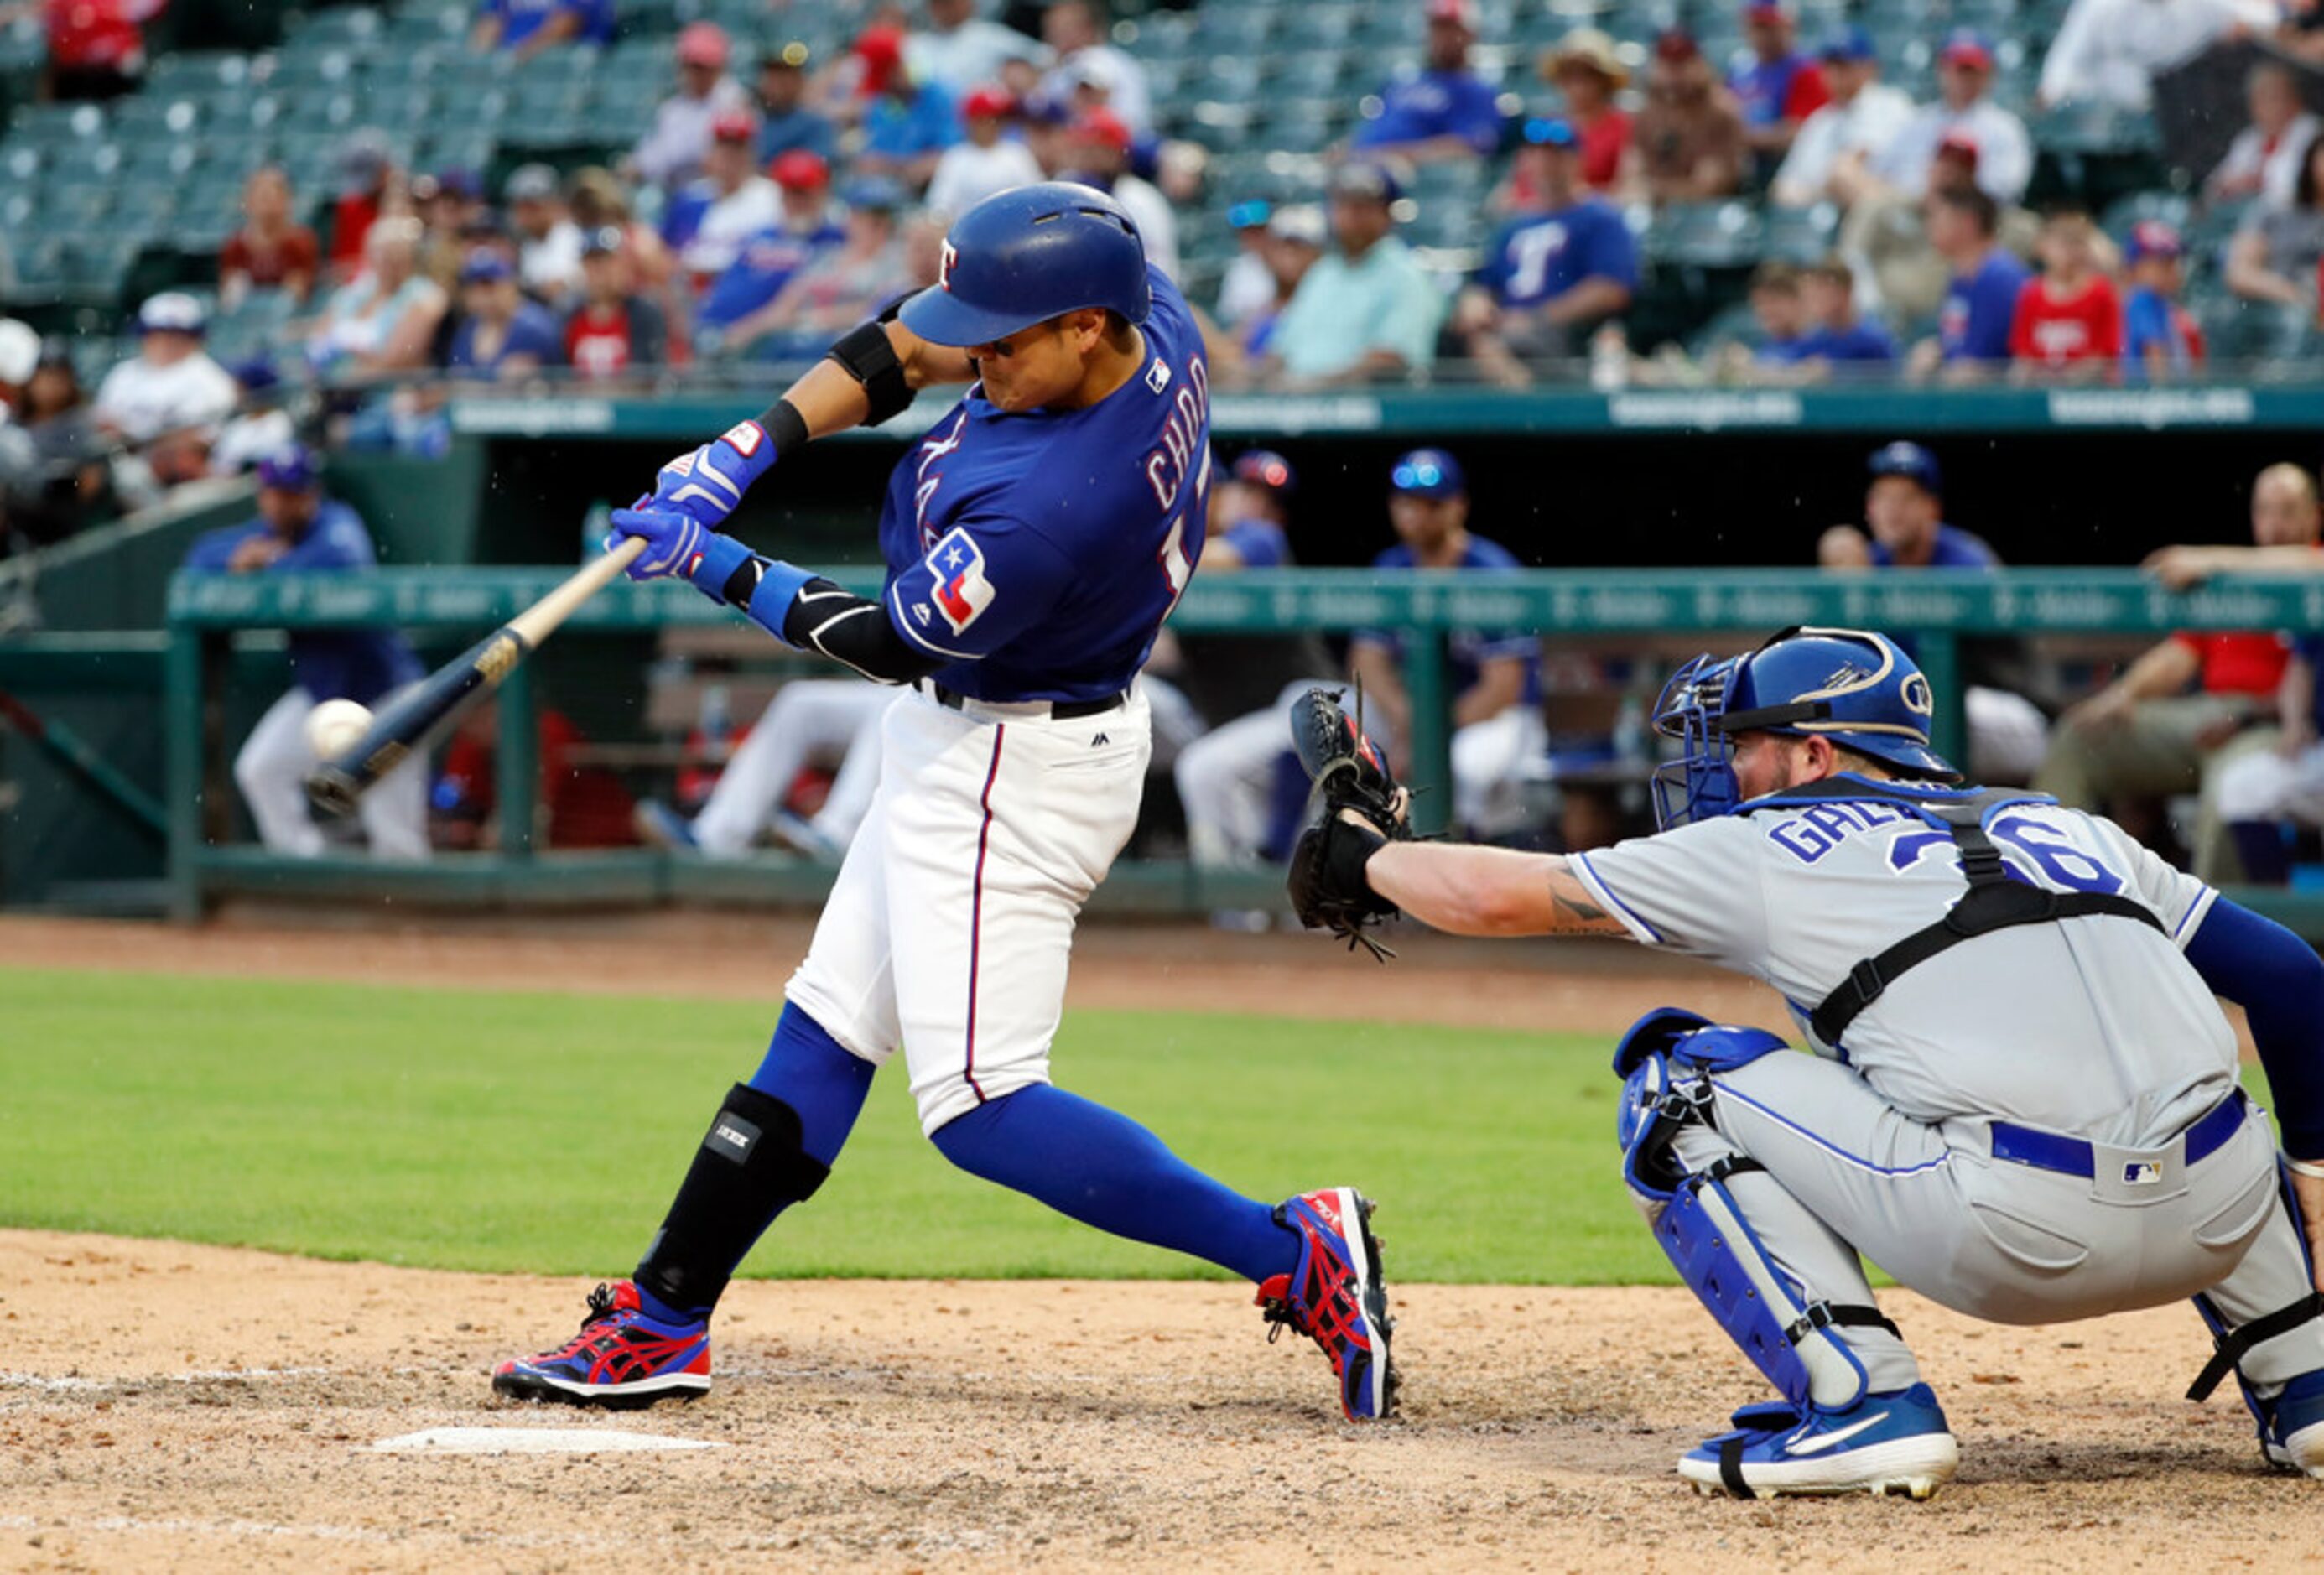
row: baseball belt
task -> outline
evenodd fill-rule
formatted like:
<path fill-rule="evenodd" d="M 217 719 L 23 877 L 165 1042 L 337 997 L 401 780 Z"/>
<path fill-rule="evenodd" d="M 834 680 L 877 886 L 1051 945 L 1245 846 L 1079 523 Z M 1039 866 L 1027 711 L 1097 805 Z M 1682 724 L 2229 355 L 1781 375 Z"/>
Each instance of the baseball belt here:
<path fill-rule="evenodd" d="M 2000 1120 L 1990 1121 L 1992 1158 L 2087 1179 L 2096 1176 L 2094 1147 L 2088 1140 L 2048 1132 Z M 2235 1135 L 2246 1118 L 2247 1100 L 2239 1088 L 2184 1129 L 2184 1163 L 2190 1165 L 2209 1156 Z"/>

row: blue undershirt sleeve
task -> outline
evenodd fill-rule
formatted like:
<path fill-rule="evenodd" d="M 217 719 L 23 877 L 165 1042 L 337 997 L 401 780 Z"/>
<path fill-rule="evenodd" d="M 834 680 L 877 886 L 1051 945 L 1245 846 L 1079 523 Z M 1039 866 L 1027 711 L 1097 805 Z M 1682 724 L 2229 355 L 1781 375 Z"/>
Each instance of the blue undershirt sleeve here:
<path fill-rule="evenodd" d="M 2287 1152 L 2298 1158 L 2324 1159 L 2324 959 L 2287 928 L 2222 898 L 2217 898 L 2184 952 L 2213 992 L 2245 1008 L 2258 1055 L 2265 1071 Z"/>

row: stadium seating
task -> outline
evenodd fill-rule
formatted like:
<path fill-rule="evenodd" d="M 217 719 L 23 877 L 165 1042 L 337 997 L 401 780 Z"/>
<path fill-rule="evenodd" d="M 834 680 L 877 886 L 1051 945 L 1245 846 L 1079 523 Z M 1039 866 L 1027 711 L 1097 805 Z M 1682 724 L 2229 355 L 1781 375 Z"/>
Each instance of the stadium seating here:
<path fill-rule="evenodd" d="M 771 25 L 761 0 L 622 0 L 622 37 L 606 51 L 554 50 L 521 64 L 466 51 L 471 6 L 444 0 L 406 0 L 402 5 L 333 6 L 292 16 L 278 47 L 256 51 L 191 50 L 158 55 L 143 91 L 111 104 L 23 107 L 0 143 L 0 206 L 18 271 L 11 309 L 68 304 L 119 313 L 132 287 L 214 278 L 214 251 L 235 224 L 240 182 L 260 162 L 282 161 L 312 218 L 329 198 L 339 143 L 370 127 L 417 169 L 461 168 L 493 176 L 531 156 L 572 162 L 620 151 L 641 134 L 667 88 L 671 34 L 687 22 L 707 17 L 730 28 L 743 49 L 793 32 L 827 55 L 860 26 L 869 0 L 788 9 Z M 1181 220 L 1189 293 L 1207 299 L 1235 249 L 1224 209 L 1249 196 L 1292 199 L 1317 193 L 1327 152 L 1346 140 L 1382 82 L 1420 59 L 1420 12 L 1407 0 L 1213 0 L 1192 8 L 1133 14 L 1116 34 L 1148 67 L 1159 131 L 1202 144 L 1212 155 L 1207 191 Z M 1997 97 L 2029 115 L 2041 155 L 2035 194 L 2089 201 L 2118 235 L 2139 216 L 2168 216 L 2189 229 L 2192 299 L 2216 295 L 2216 256 L 2234 220 L 2172 193 L 2149 118 L 2079 106 L 2031 115 L 2031 86 L 2068 0 L 1801 0 L 1803 35 L 1849 21 L 1870 31 L 1889 79 L 1924 97 L 1933 89 L 1933 41 L 1953 24 L 1981 25 L 1997 39 Z M 1764 257 L 1809 261 L 1833 244 L 1837 216 L 1827 207 L 1784 213 L 1743 199 L 1632 217 L 1650 274 L 1634 327 L 1639 335 L 1689 338 L 1738 295 L 1741 275 Z M 1536 54 L 1575 24 L 1600 25 L 1639 51 L 1662 26 L 1690 25 L 1716 59 L 1741 48 L 1738 8 L 1729 0 L 1490 0 L 1479 6 L 1478 71 L 1499 84 L 1511 111 L 1542 112 L 1556 105 L 1532 69 Z M 1427 264 L 1450 273 L 1473 266 L 1499 216 L 1487 203 L 1502 169 L 1453 164 L 1418 170 L 1400 216 Z M 2205 309 L 2233 341 L 2305 355 L 2310 336 L 2252 324 L 2214 303 Z M 0 32 L 0 73 L 39 40 L 22 24 Z"/>

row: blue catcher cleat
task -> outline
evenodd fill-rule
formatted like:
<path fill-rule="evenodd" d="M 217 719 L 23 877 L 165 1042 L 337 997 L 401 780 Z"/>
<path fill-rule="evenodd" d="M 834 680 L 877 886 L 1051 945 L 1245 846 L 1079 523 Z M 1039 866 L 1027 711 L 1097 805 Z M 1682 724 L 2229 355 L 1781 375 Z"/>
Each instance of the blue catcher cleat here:
<path fill-rule="evenodd" d="M 2292 1378 L 2273 1399 L 2252 1403 L 2259 1416 L 2261 1441 L 2268 1460 L 2277 1466 L 2299 1470 L 2312 1478 L 2324 1478 L 2324 1369 Z"/>
<path fill-rule="evenodd" d="M 1739 1498 L 1863 1492 L 1925 1499 L 1952 1477 L 1958 1464 L 1959 1449 L 1932 1389 L 1923 1383 L 1902 1391 L 1867 1395 L 1845 1410 L 1830 1412 L 1811 1408 L 1805 1417 L 1784 1402 L 1746 1407 L 1734 1414 L 1737 1430 L 1711 1439 L 1681 1459 L 1678 1471 L 1705 1496 L 1723 1492 Z"/>
<path fill-rule="evenodd" d="M 1287 1326 L 1317 1340 L 1340 1379 L 1343 1414 L 1351 1422 L 1378 1420 L 1394 1413 L 1398 1382 L 1388 1348 L 1394 1321 L 1388 1317 L 1378 1243 L 1368 1224 L 1376 1205 L 1349 1187 L 1324 1189 L 1291 1199 L 1276 1209 L 1277 1220 L 1300 1236 L 1303 1248 L 1293 1273 L 1272 1276 L 1259 1286 L 1257 1300 L 1270 1325 L 1270 1343 Z"/>
<path fill-rule="evenodd" d="M 625 1281 L 611 1286 L 601 1285 L 592 1293 L 580 1332 L 564 1346 L 531 1358 L 504 1362 L 493 1372 L 493 1391 L 506 1397 L 624 1410 L 644 1408 L 663 1398 L 694 1399 L 710 1387 L 710 1355 L 706 1322 L 669 1323 L 645 1313 L 634 1284 Z"/>

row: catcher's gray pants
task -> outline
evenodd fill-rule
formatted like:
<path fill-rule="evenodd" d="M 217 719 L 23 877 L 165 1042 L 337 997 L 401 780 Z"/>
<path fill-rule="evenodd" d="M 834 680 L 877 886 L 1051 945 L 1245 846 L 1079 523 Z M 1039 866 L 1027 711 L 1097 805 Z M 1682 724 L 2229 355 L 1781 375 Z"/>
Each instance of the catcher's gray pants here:
<path fill-rule="evenodd" d="M 2238 1325 L 2291 1304 L 2310 1288 L 2301 1236 L 2279 1193 L 2274 1147 L 2265 1114 L 2255 1106 L 2236 1135 L 2198 1163 L 2185 1164 L 2182 1138 L 2146 1151 L 2095 1146 L 2095 1181 L 1993 1158 L 1985 1121 L 1919 1122 L 1899 1112 L 1841 1063 L 1786 1052 L 1713 1076 L 1715 1128 L 1687 1127 L 1676 1140 L 1680 1160 L 1693 1172 L 1727 1155 L 1746 1155 L 1766 1168 L 1732 1174 L 1726 1183 L 1738 1210 L 1807 1301 L 1873 1304 L 1858 1253 L 1916 1292 L 1969 1315 L 2008 1324 L 2061 1322 L 2149 1306 L 2206 1292 L 2222 1316 Z M 2264 1392 L 2324 1364 L 2324 1322 L 2311 1321 L 2246 1353 L 2240 1371 Z M 1886 1392 L 1917 1381 L 1917 1365 L 1900 1340 L 1875 1327 L 1834 1329 L 1866 1368 L 1871 1391 Z M 2149 1165 L 2156 1180 L 2126 1184 L 2127 1167 Z"/>

